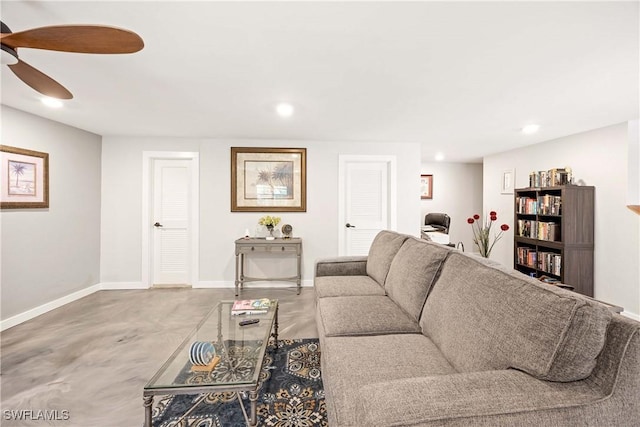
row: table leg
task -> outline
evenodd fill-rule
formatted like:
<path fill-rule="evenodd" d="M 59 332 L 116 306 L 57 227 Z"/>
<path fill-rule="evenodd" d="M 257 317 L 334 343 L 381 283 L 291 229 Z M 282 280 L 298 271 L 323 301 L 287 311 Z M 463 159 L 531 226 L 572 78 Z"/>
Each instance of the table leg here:
<path fill-rule="evenodd" d="M 144 427 L 152 427 L 152 414 L 153 396 L 151 395 L 149 396 L 143 396 L 143 402 L 145 412 L 145 416 Z"/>
<path fill-rule="evenodd" d="M 243 290 L 244 286 L 244 278 L 245 278 L 244 274 L 245 258 L 245 254 L 241 252 L 240 257 L 240 281 L 239 279 L 240 290 Z"/>
<path fill-rule="evenodd" d="M 297 255 L 297 295 L 300 295 L 301 289 L 301 255 L 299 252 Z"/>
<path fill-rule="evenodd" d="M 278 338 L 278 312 L 279 306 L 276 306 L 275 312 L 274 315 L 274 331 L 272 335 L 274 339 L 274 343 L 275 351 L 277 351 L 278 347 L 278 342 L 277 344 Z"/>
<path fill-rule="evenodd" d="M 253 390 L 249 392 L 249 399 L 251 404 L 250 425 L 251 426 L 253 427 L 257 425 L 257 390 Z"/>

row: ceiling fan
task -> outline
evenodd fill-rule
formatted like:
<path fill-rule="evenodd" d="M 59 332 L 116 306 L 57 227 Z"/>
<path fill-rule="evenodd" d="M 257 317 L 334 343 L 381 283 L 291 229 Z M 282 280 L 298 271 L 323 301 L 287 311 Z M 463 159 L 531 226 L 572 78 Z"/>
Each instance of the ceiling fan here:
<path fill-rule="evenodd" d="M 2 64 L 6 64 L 16 76 L 33 89 L 46 96 L 61 99 L 70 99 L 74 96 L 63 86 L 50 77 L 18 58 L 18 48 L 31 48 L 67 52 L 105 54 L 135 53 L 144 47 L 144 41 L 136 33 L 123 29 L 98 25 L 65 25 L 41 27 L 14 33 L 1 21 L 0 41 L 2 58 Z"/>

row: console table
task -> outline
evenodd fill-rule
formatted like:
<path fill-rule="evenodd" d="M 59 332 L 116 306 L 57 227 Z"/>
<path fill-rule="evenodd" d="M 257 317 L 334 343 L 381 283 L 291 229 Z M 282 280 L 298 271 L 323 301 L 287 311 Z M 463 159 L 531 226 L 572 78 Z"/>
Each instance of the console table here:
<path fill-rule="evenodd" d="M 258 281 L 288 281 L 297 283 L 297 294 L 300 295 L 301 283 L 301 264 L 302 242 L 302 238 L 288 238 L 290 239 L 277 238 L 273 240 L 267 240 L 264 238 L 242 238 L 235 241 L 235 255 L 236 259 L 235 282 L 235 295 L 238 296 L 238 290 L 243 288 L 245 282 Z M 248 277 L 244 276 L 245 256 L 246 254 L 266 253 L 285 256 L 294 254 L 297 258 L 297 272 L 296 276 L 280 278 L 262 278 Z"/>

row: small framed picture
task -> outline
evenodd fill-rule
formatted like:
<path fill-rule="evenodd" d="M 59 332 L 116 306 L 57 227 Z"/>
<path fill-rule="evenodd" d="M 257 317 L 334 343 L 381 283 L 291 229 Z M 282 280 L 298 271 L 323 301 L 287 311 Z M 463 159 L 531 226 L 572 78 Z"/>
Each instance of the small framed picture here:
<path fill-rule="evenodd" d="M 49 208 L 49 196 L 48 153 L 40 152 L 8 146 L 0 145 L 0 209 L 9 209 Z"/>
<path fill-rule="evenodd" d="M 433 199 L 433 175 L 429 174 L 422 174 L 420 181 L 420 191 L 421 199 Z"/>
<path fill-rule="evenodd" d="M 515 169 L 509 169 L 503 171 L 502 175 L 501 186 L 501 194 L 514 194 L 515 174 Z"/>
<path fill-rule="evenodd" d="M 306 148 L 265 148 L 231 147 L 231 212 L 306 212 Z"/>

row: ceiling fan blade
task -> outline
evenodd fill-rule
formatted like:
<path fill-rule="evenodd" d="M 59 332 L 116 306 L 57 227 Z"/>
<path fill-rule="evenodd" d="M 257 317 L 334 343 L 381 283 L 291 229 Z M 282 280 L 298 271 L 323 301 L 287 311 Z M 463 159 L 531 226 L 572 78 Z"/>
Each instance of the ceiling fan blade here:
<path fill-rule="evenodd" d="M 30 48 L 79 53 L 117 54 L 122 53 L 132 53 L 141 50 L 144 46 L 143 40 L 135 33 L 128 30 L 112 27 L 93 25 L 63 25 L 42 27 L 3 35 L 0 42 L 14 49 L 19 48 Z"/>
<path fill-rule="evenodd" d="M 33 89 L 42 94 L 53 98 L 64 99 L 72 99 L 73 95 L 65 88 L 60 84 L 51 78 L 23 61 L 19 60 L 16 64 L 8 65 L 9 68 L 13 71 L 16 76 Z"/>

